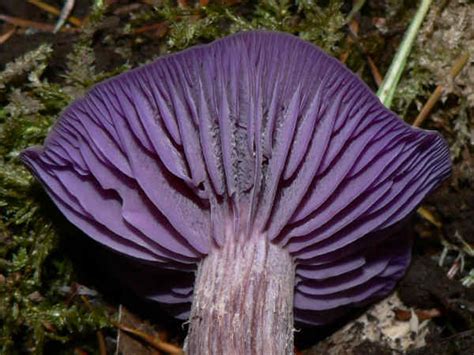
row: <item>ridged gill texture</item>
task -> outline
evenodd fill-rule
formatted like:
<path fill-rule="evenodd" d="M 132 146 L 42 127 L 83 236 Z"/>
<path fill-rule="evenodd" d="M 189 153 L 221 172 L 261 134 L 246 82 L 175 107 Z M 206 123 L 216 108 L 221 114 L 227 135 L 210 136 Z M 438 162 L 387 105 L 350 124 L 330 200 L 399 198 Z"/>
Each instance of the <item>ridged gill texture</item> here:
<path fill-rule="evenodd" d="M 296 282 L 294 292 L 295 319 L 310 324 L 324 324 L 341 315 L 349 308 L 388 294 L 409 263 L 410 241 L 397 230 L 400 223 L 450 172 L 449 151 L 439 134 L 412 128 L 384 107 L 364 83 L 337 61 L 313 45 L 290 35 L 267 32 L 246 32 L 159 59 L 153 63 L 101 83 L 67 109 L 52 130 L 43 147 L 29 148 L 21 157 L 41 182 L 64 215 L 93 239 L 121 253 L 162 267 L 194 271 L 197 263 L 212 250 L 221 248 L 230 238 L 244 242 L 258 236 L 288 251 L 296 266 Z M 192 277 L 167 289 L 148 294 L 152 298 L 163 303 L 180 304 L 192 301 Z M 178 316 L 187 318 L 185 309 Z"/>

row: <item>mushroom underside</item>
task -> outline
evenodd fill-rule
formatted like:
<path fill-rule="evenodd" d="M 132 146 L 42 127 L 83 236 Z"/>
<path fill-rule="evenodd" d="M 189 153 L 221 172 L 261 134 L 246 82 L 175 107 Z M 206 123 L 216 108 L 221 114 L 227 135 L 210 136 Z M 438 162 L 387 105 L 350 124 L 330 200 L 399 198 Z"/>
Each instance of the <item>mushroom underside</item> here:
<path fill-rule="evenodd" d="M 67 109 L 51 131 L 43 147 L 31 148 L 22 153 L 22 159 L 40 181 L 63 214 L 92 238 L 118 252 L 155 267 L 186 271 L 186 276 L 198 269 L 190 326 L 209 289 L 222 287 L 203 274 L 206 269 L 229 287 L 244 281 L 284 289 L 285 301 L 275 297 L 273 307 L 279 305 L 291 314 L 294 305 L 296 320 L 310 324 L 325 324 L 354 306 L 363 304 L 390 291 L 409 263 L 410 242 L 396 228 L 432 189 L 450 174 L 449 152 L 446 143 L 437 133 L 411 128 L 383 106 L 364 83 L 342 65 L 316 47 L 293 36 L 268 32 L 247 32 L 159 59 L 153 63 L 101 83 Z M 175 307 L 178 317 L 185 318 L 189 314 L 185 306 L 193 299 L 192 277 L 185 277 L 186 282 L 145 290 L 148 297 Z M 284 264 L 288 265 L 280 278 L 290 282 L 286 287 L 264 277 Z M 262 269 L 253 269 L 252 255 L 264 255 L 271 261 Z M 220 262 L 236 272 L 221 275 Z M 283 323 L 292 327 L 293 315 L 286 313 Z M 251 292 L 266 293 L 268 288 L 249 286 Z M 256 305 L 252 312 L 266 314 L 265 308 Z M 218 262 L 216 255 L 236 255 Z"/>

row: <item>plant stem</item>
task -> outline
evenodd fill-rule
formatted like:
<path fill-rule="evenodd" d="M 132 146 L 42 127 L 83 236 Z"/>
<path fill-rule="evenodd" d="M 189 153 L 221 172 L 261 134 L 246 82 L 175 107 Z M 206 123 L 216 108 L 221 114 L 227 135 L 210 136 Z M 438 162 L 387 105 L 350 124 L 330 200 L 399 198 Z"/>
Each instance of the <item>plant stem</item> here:
<path fill-rule="evenodd" d="M 407 59 L 409 55 L 415 39 L 420 27 L 431 4 L 432 0 L 421 0 L 419 7 L 407 31 L 393 60 L 381 86 L 377 92 L 377 95 L 383 104 L 388 108 L 390 108 L 397 86 L 406 64 Z"/>
<path fill-rule="evenodd" d="M 444 89 L 442 85 L 438 85 L 425 104 L 417 117 L 412 125 L 416 127 L 422 126 L 421 125 L 428 116 L 431 111 L 441 96 Z M 469 55 L 467 52 L 460 55 L 456 60 L 453 66 L 450 71 L 449 76 L 453 79 L 458 75 L 469 60 Z"/>

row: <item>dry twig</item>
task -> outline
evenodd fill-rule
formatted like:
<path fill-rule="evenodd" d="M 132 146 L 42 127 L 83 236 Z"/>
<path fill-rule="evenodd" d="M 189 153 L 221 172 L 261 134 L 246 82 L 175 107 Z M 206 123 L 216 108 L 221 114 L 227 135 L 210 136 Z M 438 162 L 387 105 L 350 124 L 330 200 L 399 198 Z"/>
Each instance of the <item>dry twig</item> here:
<path fill-rule="evenodd" d="M 33 28 L 40 31 L 47 32 L 54 32 L 54 26 L 50 24 L 39 22 L 27 20 L 22 18 L 16 17 L 0 14 L 0 20 L 14 25 L 19 27 L 28 28 Z M 63 28 L 62 31 L 71 32 L 75 32 L 78 30 L 76 29 Z"/>
<path fill-rule="evenodd" d="M 4 33 L 0 35 L 0 45 L 4 43 L 16 32 L 16 28 L 14 27 Z"/>
<path fill-rule="evenodd" d="M 57 33 L 61 28 L 64 24 L 71 13 L 75 5 L 75 0 L 66 0 L 64 5 L 60 13 L 59 18 L 54 28 L 54 33 Z"/>
<path fill-rule="evenodd" d="M 119 329 L 125 332 L 133 335 L 137 337 L 145 342 L 157 350 L 165 352 L 171 355 L 184 355 L 182 349 L 172 344 L 164 342 L 159 339 L 148 334 L 142 331 L 117 322 L 112 323 Z"/>
<path fill-rule="evenodd" d="M 434 106 L 441 96 L 444 89 L 442 85 L 438 85 L 431 95 L 414 121 L 413 126 L 418 127 L 423 123 L 430 113 Z M 458 75 L 469 60 L 469 53 L 464 53 L 457 58 L 452 67 L 449 74 L 452 79 L 453 79 Z"/>
<path fill-rule="evenodd" d="M 29 3 L 47 12 L 57 16 L 61 14 L 61 11 L 57 8 L 44 2 L 40 0 L 27 0 Z M 82 25 L 82 21 L 78 18 L 73 16 L 68 16 L 67 21 L 74 25 L 74 26 L 79 27 Z"/>
<path fill-rule="evenodd" d="M 414 311 L 414 312 L 420 321 L 424 321 L 425 320 L 434 318 L 442 316 L 440 310 L 436 308 L 431 308 L 433 309 L 418 309 Z M 406 321 L 410 320 L 412 316 L 412 312 L 409 310 L 402 309 L 398 308 L 395 308 L 394 311 L 396 319 L 400 321 Z"/>
<path fill-rule="evenodd" d="M 349 44 L 354 43 L 358 48 L 365 56 L 370 70 L 377 87 L 380 87 L 383 81 L 383 78 L 375 63 L 364 47 L 360 42 L 358 36 L 359 22 L 354 18 L 349 25 L 348 38 Z M 345 52 L 341 61 L 345 62 L 349 52 Z"/>
<path fill-rule="evenodd" d="M 435 226 L 439 229 L 442 227 L 442 224 L 426 207 L 420 206 L 417 211 L 420 216 Z"/>
<path fill-rule="evenodd" d="M 118 8 L 113 11 L 113 14 L 116 15 L 120 15 L 127 14 L 131 13 L 131 12 L 139 9 L 144 6 L 143 4 L 139 3 L 134 3 L 126 5 L 125 5 Z"/>
<path fill-rule="evenodd" d="M 167 22 L 159 22 L 161 23 L 157 23 L 143 26 L 134 30 L 133 31 L 134 34 L 139 34 L 151 31 L 153 31 L 155 35 L 159 38 L 163 37 L 166 33 L 168 30 L 168 26 Z"/>
<path fill-rule="evenodd" d="M 106 344 L 104 336 L 101 330 L 97 330 L 96 333 L 99 349 L 99 354 L 102 355 L 107 355 Z M 85 295 L 81 295 L 80 297 L 90 312 L 93 312 L 93 308 Z"/>

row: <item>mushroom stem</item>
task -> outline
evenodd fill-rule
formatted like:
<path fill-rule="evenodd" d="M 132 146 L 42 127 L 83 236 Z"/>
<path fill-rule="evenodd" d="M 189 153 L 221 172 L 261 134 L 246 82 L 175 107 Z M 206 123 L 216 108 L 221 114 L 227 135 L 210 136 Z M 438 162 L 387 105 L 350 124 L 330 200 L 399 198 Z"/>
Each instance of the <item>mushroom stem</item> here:
<path fill-rule="evenodd" d="M 243 241 L 228 240 L 222 248 L 216 248 L 200 263 L 196 277 L 193 302 L 191 311 L 189 332 L 185 344 L 185 352 L 191 354 L 293 354 L 293 300 L 295 273 L 294 263 L 288 252 L 266 240 L 265 236 L 261 236 Z"/>

